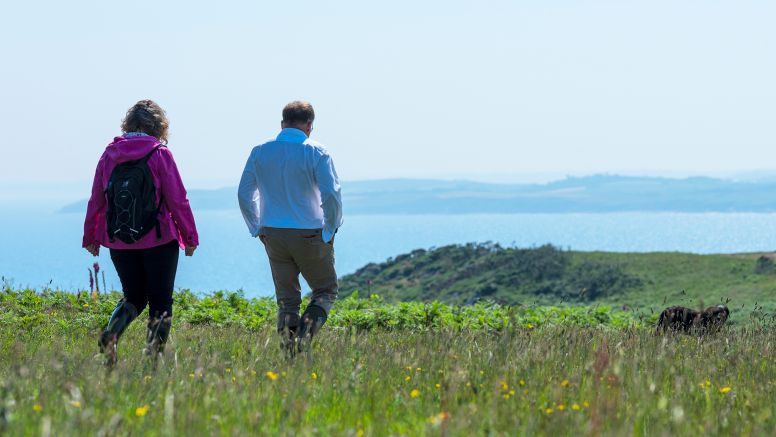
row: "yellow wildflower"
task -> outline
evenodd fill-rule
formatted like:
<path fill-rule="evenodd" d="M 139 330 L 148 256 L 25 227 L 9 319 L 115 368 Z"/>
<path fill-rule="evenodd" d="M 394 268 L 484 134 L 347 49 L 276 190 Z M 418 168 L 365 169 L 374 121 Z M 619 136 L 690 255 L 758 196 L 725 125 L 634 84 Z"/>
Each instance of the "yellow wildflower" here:
<path fill-rule="evenodd" d="M 194 378 L 195 376 L 195 374 L 194 373 L 190 373 L 189 376 L 190 378 Z"/>
<path fill-rule="evenodd" d="M 411 380 L 411 376 L 407 375 L 405 378 L 405 381 L 409 381 Z"/>
<path fill-rule="evenodd" d="M 287 375 L 286 371 L 282 371 L 281 374 L 281 376 L 285 377 Z"/>
<path fill-rule="evenodd" d="M 410 393 L 411 398 L 416 398 L 420 396 L 420 391 L 417 389 L 412 389 Z"/>
<path fill-rule="evenodd" d="M 520 379 L 519 382 L 520 385 L 523 386 L 525 385 L 525 381 L 522 379 Z"/>
<path fill-rule="evenodd" d="M 558 410 L 560 411 L 564 411 L 566 407 L 565 406 L 564 404 L 561 404 L 557 406 Z"/>
<path fill-rule="evenodd" d="M 276 373 L 272 371 L 267 371 L 265 374 L 265 376 L 269 379 L 273 381 L 277 379 L 279 375 Z"/>
<path fill-rule="evenodd" d="M 587 401 L 583 401 L 583 406 L 586 408 L 590 407 L 589 406 L 589 402 Z"/>
<path fill-rule="evenodd" d="M 76 408 L 81 408 L 81 403 L 80 401 L 72 400 L 74 401 L 70 401 L 70 405 Z"/>
<path fill-rule="evenodd" d="M 226 369 L 226 373 L 231 373 L 232 369 L 230 368 L 226 368 L 225 371 Z"/>
<path fill-rule="evenodd" d="M 41 405 L 37 403 L 33 405 L 32 409 L 36 412 L 41 412 L 43 409 L 42 405 Z"/>
<path fill-rule="evenodd" d="M 235 378 L 233 375 L 232 380 L 233 383 L 236 382 L 236 376 Z"/>
<path fill-rule="evenodd" d="M 136 408 L 135 413 L 136 416 L 138 417 L 142 417 L 146 415 L 150 408 L 148 404 L 144 405 L 144 406 Z"/>
<path fill-rule="evenodd" d="M 554 409 L 549 407 L 544 410 L 545 412 L 545 413 L 549 414 L 553 413 Z"/>
<path fill-rule="evenodd" d="M 435 388 L 440 389 L 441 387 L 442 386 L 438 383 L 436 383 L 435 386 Z"/>
<path fill-rule="evenodd" d="M 357 437 L 362 437 L 366 434 L 365 433 L 363 429 L 358 429 L 357 434 L 356 432 Z"/>
<path fill-rule="evenodd" d="M 502 395 L 503 399 L 508 400 L 510 396 L 508 393 L 506 393 Z"/>
<path fill-rule="evenodd" d="M 568 387 L 570 383 L 567 379 L 564 379 L 561 383 L 560 385 L 563 387 Z"/>
<path fill-rule="evenodd" d="M 534 325 L 530 323 L 528 323 L 526 327 L 528 328 L 526 329 L 530 329 L 529 330 L 534 328 Z"/>
<path fill-rule="evenodd" d="M 513 390 L 509 390 L 509 394 L 513 396 L 515 395 L 515 390 L 511 389 Z"/>
<path fill-rule="evenodd" d="M 575 411 L 579 411 L 580 410 L 580 406 L 576 403 L 574 403 L 573 405 L 572 403 L 571 409 Z"/>
<path fill-rule="evenodd" d="M 727 386 L 719 389 L 719 392 L 725 394 L 731 391 L 732 389 L 731 387 Z"/>
<path fill-rule="evenodd" d="M 311 377 L 313 380 L 317 379 L 317 374 L 314 372 L 311 373 Z"/>
<path fill-rule="evenodd" d="M 509 387 L 506 381 L 501 381 L 501 387 L 502 391 L 508 391 Z"/>

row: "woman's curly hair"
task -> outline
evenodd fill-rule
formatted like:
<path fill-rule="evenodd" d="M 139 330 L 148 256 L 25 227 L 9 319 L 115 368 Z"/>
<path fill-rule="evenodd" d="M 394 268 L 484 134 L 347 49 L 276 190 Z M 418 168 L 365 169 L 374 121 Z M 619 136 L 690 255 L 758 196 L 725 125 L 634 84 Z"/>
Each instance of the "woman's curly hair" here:
<path fill-rule="evenodd" d="M 140 100 L 128 110 L 126 115 L 121 124 L 121 128 L 124 133 L 135 132 L 141 132 L 155 137 L 160 141 L 166 145 L 168 138 L 169 121 L 164 110 L 158 104 L 151 100 Z"/>

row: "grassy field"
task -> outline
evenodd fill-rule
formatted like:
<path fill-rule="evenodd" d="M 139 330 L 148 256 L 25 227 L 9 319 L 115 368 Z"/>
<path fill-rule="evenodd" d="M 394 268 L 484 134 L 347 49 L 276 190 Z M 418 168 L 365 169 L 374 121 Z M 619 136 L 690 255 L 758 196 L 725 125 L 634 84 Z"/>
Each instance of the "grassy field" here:
<path fill-rule="evenodd" d="M 772 400 L 776 382 L 774 339 L 771 321 L 762 311 L 750 314 L 746 322 L 701 339 L 684 335 L 660 337 L 652 336 L 649 318 L 607 308 L 509 308 L 496 306 L 452 307 L 439 304 L 386 304 L 377 299 L 348 299 L 341 301 L 311 353 L 290 362 L 282 358 L 272 327 L 274 307 L 269 299 L 244 299 L 238 294 L 218 294 L 201 299 L 179 293 L 175 327 L 162 365 L 155 369 L 142 357 L 143 323 L 133 323 L 121 342 L 119 366 L 108 375 L 96 353 L 96 337 L 117 296 L 81 297 L 65 293 L 4 290 L 0 295 L 0 372 L 0 430 L 11 435 L 583 435 L 772 435 L 776 430 L 776 405 Z"/>
<path fill-rule="evenodd" d="M 756 273 L 757 260 L 763 254 L 743 254 L 701 255 L 681 253 L 639 253 L 619 254 L 607 252 L 590 252 L 577 255 L 592 260 L 604 260 L 622 265 L 625 270 L 644 279 L 644 284 L 639 288 L 629 290 L 601 299 L 600 303 L 613 304 L 618 303 L 640 308 L 653 307 L 657 310 L 666 305 L 682 305 L 698 307 L 727 302 L 737 319 L 746 318 L 755 305 L 764 306 L 770 311 L 776 310 L 776 276 L 771 272 L 763 274 Z"/>

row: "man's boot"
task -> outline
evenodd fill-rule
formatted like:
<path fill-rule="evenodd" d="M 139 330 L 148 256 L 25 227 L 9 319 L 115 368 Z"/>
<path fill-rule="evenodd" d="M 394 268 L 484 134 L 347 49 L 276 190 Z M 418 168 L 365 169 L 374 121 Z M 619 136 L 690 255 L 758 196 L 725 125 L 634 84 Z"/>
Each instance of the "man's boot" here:
<path fill-rule="evenodd" d="M 297 346 L 299 352 L 304 352 L 309 350 L 311 342 L 313 338 L 325 323 L 327 319 L 327 312 L 322 308 L 313 304 L 309 304 L 303 313 L 297 334 Z"/>
<path fill-rule="evenodd" d="M 122 300 L 118 304 L 114 310 L 107 326 L 100 336 L 98 343 L 101 353 L 105 354 L 106 359 L 105 366 L 112 367 L 117 363 L 117 344 L 120 337 L 131 322 L 137 317 L 138 313 L 137 308 L 132 304 L 126 301 Z"/>
<path fill-rule="evenodd" d="M 151 357 L 154 362 L 163 352 L 170 333 L 172 318 L 165 313 L 160 317 L 154 318 L 150 318 L 147 327 L 147 340 L 144 352 L 147 356 Z"/>
<path fill-rule="evenodd" d="M 295 344 L 296 336 L 299 324 L 299 315 L 287 313 L 285 314 L 280 314 L 278 320 L 278 331 L 281 340 L 280 345 L 283 352 L 286 358 L 292 358 L 295 356 L 296 348 Z"/>

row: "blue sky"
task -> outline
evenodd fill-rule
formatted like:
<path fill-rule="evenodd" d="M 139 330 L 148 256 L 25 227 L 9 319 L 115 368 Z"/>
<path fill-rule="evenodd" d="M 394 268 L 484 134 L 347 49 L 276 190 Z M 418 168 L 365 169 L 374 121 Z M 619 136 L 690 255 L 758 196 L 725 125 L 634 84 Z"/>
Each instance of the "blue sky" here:
<path fill-rule="evenodd" d="M 235 186 L 251 146 L 277 134 L 282 105 L 293 99 L 309 99 L 318 111 L 313 137 L 329 146 L 343 180 L 401 177 L 462 178 L 495 181 L 516 181 L 568 174 L 612 173 L 721 175 L 776 168 L 773 130 L 776 117 L 776 3 L 771 1 L 453 1 L 330 2 L 301 0 L 293 2 L 72 2 L 36 1 L 4 3 L 0 12 L 0 47 L 4 60 L 0 73 L 1 193 L 5 197 L 36 190 L 86 197 L 98 155 L 115 134 L 125 110 L 140 98 L 154 98 L 167 110 L 171 120 L 170 146 L 189 187 Z"/>

